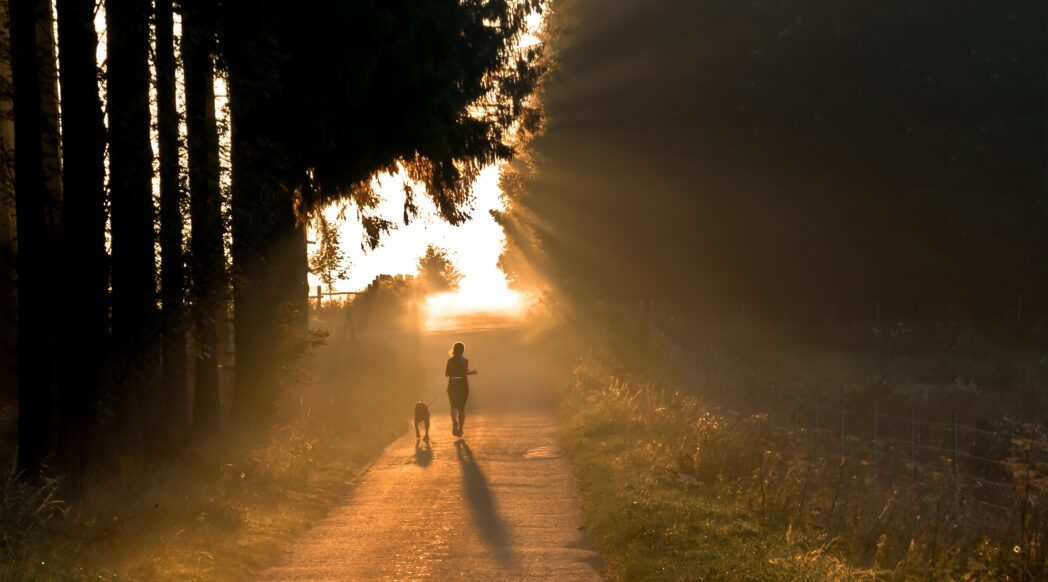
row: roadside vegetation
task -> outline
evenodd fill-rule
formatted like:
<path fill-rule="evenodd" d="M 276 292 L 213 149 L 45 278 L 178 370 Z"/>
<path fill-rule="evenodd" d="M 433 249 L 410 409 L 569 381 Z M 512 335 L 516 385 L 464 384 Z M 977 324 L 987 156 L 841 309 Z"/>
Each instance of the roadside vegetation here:
<path fill-rule="evenodd" d="M 121 457 L 119 466 L 86 481 L 81 492 L 70 491 L 63 479 L 28 484 L 13 473 L 13 459 L 5 459 L 5 472 L 0 487 L 0 580 L 68 580 L 81 579 L 150 580 L 239 580 L 279 558 L 285 548 L 349 491 L 356 476 L 381 449 L 402 432 L 405 411 L 414 399 L 419 370 L 412 330 L 403 325 L 379 326 L 390 312 L 406 311 L 402 298 L 383 284 L 356 305 L 329 301 L 313 312 L 313 328 L 328 331 L 301 337 L 285 346 L 294 364 L 282 368 L 281 422 L 265 433 L 228 432 L 213 436 L 188 436 L 182 445 L 144 455 Z"/>
<path fill-rule="evenodd" d="M 991 508 L 977 495 L 958 495 L 950 471 L 906 471 L 899 476 L 863 457 L 812 447 L 813 431 L 782 427 L 760 411 L 739 414 L 711 404 L 717 401 L 688 381 L 691 373 L 680 371 L 661 337 L 637 318 L 604 313 L 587 333 L 601 338 L 575 363 L 571 379 L 560 400 L 564 444 L 575 465 L 590 535 L 607 560 L 610 576 L 620 580 L 748 579 L 759 580 L 891 579 L 977 579 L 1038 580 L 1048 574 L 1044 532 L 1048 532 L 1048 483 L 1044 459 L 1031 453 L 1032 444 L 1044 440 L 1044 429 L 1037 423 L 1024 423 L 1000 476 L 1010 490 L 1004 510 Z M 722 389 L 728 402 L 733 384 Z"/>

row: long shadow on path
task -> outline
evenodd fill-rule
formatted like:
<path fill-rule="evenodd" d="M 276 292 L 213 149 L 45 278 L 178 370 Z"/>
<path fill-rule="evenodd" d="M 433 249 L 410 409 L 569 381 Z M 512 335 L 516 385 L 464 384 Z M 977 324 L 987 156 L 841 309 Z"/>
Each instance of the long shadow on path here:
<path fill-rule="evenodd" d="M 430 465 L 433 459 L 433 453 L 428 440 L 418 440 L 417 438 L 415 445 L 415 463 L 422 467 L 426 467 Z"/>
<path fill-rule="evenodd" d="M 473 517 L 485 542 L 495 550 L 500 562 L 508 565 L 514 561 L 509 543 L 509 535 L 505 524 L 498 514 L 487 480 L 477 464 L 470 448 L 463 440 L 455 441 L 456 452 L 463 478 L 463 492 Z"/>

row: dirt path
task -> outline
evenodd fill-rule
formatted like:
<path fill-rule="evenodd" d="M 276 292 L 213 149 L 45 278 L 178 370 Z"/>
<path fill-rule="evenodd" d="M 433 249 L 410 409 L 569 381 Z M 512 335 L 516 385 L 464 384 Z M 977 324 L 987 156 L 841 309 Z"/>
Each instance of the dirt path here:
<path fill-rule="evenodd" d="M 600 580 L 601 560 L 586 538 L 570 464 L 559 454 L 555 418 L 541 406 L 521 404 L 520 397 L 533 382 L 526 357 L 494 365 L 496 352 L 523 354 L 511 336 L 488 333 L 467 338 L 467 354 L 482 373 L 471 390 L 471 407 L 481 409 L 468 415 L 464 439 L 453 438 L 445 401 L 434 407 L 430 443 L 416 442 L 413 431 L 391 444 L 356 484 L 346 501 L 298 541 L 290 552 L 259 576 L 260 580 Z M 428 339 L 425 350 L 441 356 L 450 338 L 441 336 Z M 428 382 L 437 383 L 438 373 Z"/>

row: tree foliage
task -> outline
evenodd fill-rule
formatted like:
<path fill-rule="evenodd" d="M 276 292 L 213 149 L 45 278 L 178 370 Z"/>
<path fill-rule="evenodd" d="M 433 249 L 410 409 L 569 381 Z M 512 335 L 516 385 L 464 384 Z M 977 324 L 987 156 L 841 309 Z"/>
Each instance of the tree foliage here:
<path fill-rule="evenodd" d="M 462 278 L 462 274 L 451 260 L 448 251 L 431 244 L 427 246 L 425 254 L 419 259 L 418 270 L 420 283 L 424 291 L 429 292 L 444 291 L 457 289 Z"/>
<path fill-rule="evenodd" d="M 310 271 L 318 277 L 332 291 L 336 282 L 347 278 L 348 264 L 340 242 L 337 223 L 332 224 L 322 213 L 317 213 L 313 220 L 316 239 L 316 249 L 310 256 Z"/>
<path fill-rule="evenodd" d="M 422 3 L 407 1 L 329 3 L 314 0 L 292 3 L 252 2 L 252 32 L 244 34 L 239 3 L 234 1 L 227 22 L 225 53 L 231 76 L 244 72 L 258 91 L 252 107 L 266 122 L 266 141 L 278 152 L 280 181 L 299 188 L 303 211 L 346 197 L 366 208 L 378 200 L 369 189 L 372 175 L 404 167 L 411 179 L 424 185 L 443 218 L 456 225 L 468 218 L 469 188 L 483 167 L 513 155 L 514 147 L 539 127 L 540 113 L 532 97 L 541 71 L 541 52 L 537 47 L 518 49 L 519 40 L 527 28 L 526 16 L 542 7 L 534 0 L 445 0 Z M 411 189 L 404 206 L 407 218 L 418 215 Z M 269 57 L 263 61 L 254 58 L 263 53 Z"/>
<path fill-rule="evenodd" d="M 540 6 L 532 0 L 442 0 L 420 4 L 406 0 L 342 3 L 229 0 L 222 5 L 220 48 L 229 81 L 232 122 L 232 222 L 235 325 L 237 329 L 237 396 L 234 409 L 240 418 L 264 425 L 275 413 L 276 387 L 268 370 L 279 358 L 278 338 L 301 329 L 305 311 L 307 259 L 304 220 L 324 204 L 340 199 L 355 204 L 371 248 L 392 225 L 372 212 L 380 199 L 370 188 L 375 174 L 404 168 L 411 180 L 423 184 L 442 218 L 456 225 L 469 217 L 471 184 L 484 166 L 513 155 L 515 146 L 537 127 L 539 116 L 531 98 L 540 72 L 540 50 L 517 48 L 529 14 Z M 404 207 L 407 220 L 418 214 L 410 188 Z"/>
<path fill-rule="evenodd" d="M 28 0 L 9 3 L 16 142 L 15 180 L 18 236 L 19 467 L 35 474 L 61 441 L 69 445 L 57 469 L 78 473 L 85 453 L 135 453 L 169 439 L 171 426 L 186 424 L 186 313 L 193 321 L 193 424 L 206 432 L 217 428 L 221 417 L 218 320 L 227 316 L 225 290 L 233 288 L 236 353 L 234 412 L 258 428 L 269 429 L 276 418 L 280 373 L 290 351 L 283 347 L 308 334 L 306 221 L 318 216 L 319 243 L 311 265 L 329 287 L 345 275 L 346 263 L 334 228 L 318 209 L 335 200 L 354 208 L 365 232 L 365 245 L 374 248 L 394 224 L 374 212 L 382 198 L 370 187 L 375 174 L 402 171 L 416 187 L 406 189 L 405 222 L 417 216 L 416 191 L 421 184 L 444 220 L 457 224 L 469 218 L 471 184 L 485 165 L 510 158 L 541 121 L 532 95 L 542 67 L 540 50 L 518 48 L 530 14 L 541 7 L 537 0 L 362 1 L 192 0 L 58 0 L 59 39 L 52 38 L 51 2 Z M 229 200 L 223 200 L 214 78 L 225 77 L 229 99 L 231 184 Z M 442 286 L 453 286 L 458 277 L 443 251 L 429 250 Z M 107 54 L 102 68 L 97 61 L 95 15 L 104 9 Z M 178 58 L 182 57 L 186 140 L 179 139 Z M 55 42 L 62 46 L 62 120 L 58 118 Z M 225 272 L 227 209 L 233 272 Z M 190 223 L 186 225 L 182 171 L 187 176 Z M 159 176 L 150 132 L 155 126 L 159 140 Z M 174 27 L 176 9 L 182 17 L 181 43 Z M 154 182 L 160 184 L 159 237 Z M 157 241 L 164 271 L 157 273 Z M 162 363 L 167 382 L 158 382 Z M 150 89 L 156 79 L 155 109 Z"/>

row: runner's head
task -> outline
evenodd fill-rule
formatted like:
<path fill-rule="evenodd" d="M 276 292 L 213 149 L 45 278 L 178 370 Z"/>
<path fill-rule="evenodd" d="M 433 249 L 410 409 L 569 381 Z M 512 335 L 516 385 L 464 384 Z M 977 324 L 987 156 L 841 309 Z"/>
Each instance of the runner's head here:
<path fill-rule="evenodd" d="M 464 352 L 464 344 L 460 343 L 455 343 L 451 351 L 451 356 L 461 356 Z"/>

